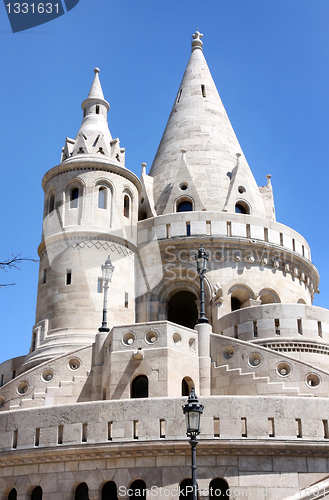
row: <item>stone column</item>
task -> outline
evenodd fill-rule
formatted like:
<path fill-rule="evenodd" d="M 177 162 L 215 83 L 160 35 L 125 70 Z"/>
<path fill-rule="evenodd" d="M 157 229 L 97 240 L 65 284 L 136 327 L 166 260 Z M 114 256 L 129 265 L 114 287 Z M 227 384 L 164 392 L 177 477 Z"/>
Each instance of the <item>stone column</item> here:
<path fill-rule="evenodd" d="M 195 326 L 195 329 L 198 333 L 199 362 L 199 374 L 200 396 L 205 396 L 210 395 L 211 373 L 210 343 L 210 335 L 212 332 L 212 326 L 207 323 L 200 323 Z"/>

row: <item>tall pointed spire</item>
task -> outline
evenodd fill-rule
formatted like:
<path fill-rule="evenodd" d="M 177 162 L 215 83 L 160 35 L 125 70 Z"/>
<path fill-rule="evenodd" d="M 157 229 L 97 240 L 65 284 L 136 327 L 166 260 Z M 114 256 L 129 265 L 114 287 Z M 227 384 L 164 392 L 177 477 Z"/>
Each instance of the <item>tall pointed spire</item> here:
<path fill-rule="evenodd" d="M 224 209 L 230 184 L 230 177 L 236 164 L 236 154 L 242 151 L 221 100 L 203 54 L 202 34 L 197 31 L 192 38 L 192 52 L 156 155 L 149 174 L 154 177 L 154 200 L 158 214 L 168 213 L 167 196 L 168 191 L 176 179 L 180 164 L 181 149 L 185 149 L 188 166 L 202 204 L 209 210 L 216 210 L 220 211 Z M 261 217 L 265 216 L 265 209 L 261 194 L 245 158 L 242 153 L 239 170 L 241 177 L 245 179 L 247 189 L 252 191 L 253 205 L 250 212 Z"/>
<path fill-rule="evenodd" d="M 124 166 L 124 149 L 120 148 L 119 139 L 113 140 L 108 126 L 107 115 L 110 107 L 109 103 L 105 100 L 99 77 L 100 68 L 94 68 L 95 75 L 87 99 L 84 100 L 81 105 L 83 112 L 83 119 L 77 135 L 74 141 L 67 139 L 65 147 L 63 150 L 62 161 L 66 160 L 73 156 L 83 154 L 102 155 L 110 157 Z"/>

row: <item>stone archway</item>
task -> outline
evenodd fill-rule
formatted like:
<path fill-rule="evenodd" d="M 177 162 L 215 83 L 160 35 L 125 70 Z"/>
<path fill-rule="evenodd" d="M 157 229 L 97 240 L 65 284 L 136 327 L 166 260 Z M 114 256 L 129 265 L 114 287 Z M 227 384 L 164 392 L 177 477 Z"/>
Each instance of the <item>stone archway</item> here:
<path fill-rule="evenodd" d="M 198 316 L 198 312 L 196 302 L 197 298 L 193 292 L 187 291 L 179 291 L 174 294 L 169 300 L 168 305 L 168 321 L 193 329 L 197 323 Z"/>

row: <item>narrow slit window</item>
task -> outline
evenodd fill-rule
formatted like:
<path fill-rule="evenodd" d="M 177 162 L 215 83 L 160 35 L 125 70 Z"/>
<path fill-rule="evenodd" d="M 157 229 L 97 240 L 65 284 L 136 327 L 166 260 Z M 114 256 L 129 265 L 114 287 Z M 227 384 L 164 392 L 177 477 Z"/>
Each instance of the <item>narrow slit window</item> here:
<path fill-rule="evenodd" d="M 78 208 L 79 190 L 80 189 L 76 187 L 71 189 L 70 198 L 70 208 L 73 209 Z"/>
<path fill-rule="evenodd" d="M 305 257 L 305 248 L 303 244 L 302 247 L 302 256 Z"/>
<path fill-rule="evenodd" d="M 242 417 L 241 420 L 241 433 L 242 437 L 247 437 L 247 421 L 246 417 Z"/>
<path fill-rule="evenodd" d="M 218 417 L 214 417 L 214 421 L 213 419 L 214 425 L 214 437 L 220 437 L 220 421 Z"/>
<path fill-rule="evenodd" d="M 269 437 L 275 437 L 274 419 L 275 418 L 268 418 L 268 429 Z"/>
<path fill-rule="evenodd" d="M 98 199 L 98 208 L 102 209 L 106 209 L 107 207 L 107 190 L 105 187 L 101 187 L 99 188 Z"/>
<path fill-rule="evenodd" d="M 318 336 L 322 338 L 322 324 L 319 320 L 317 323 L 318 329 Z"/>
<path fill-rule="evenodd" d="M 258 336 L 258 327 L 257 322 L 255 319 L 253 322 L 253 332 L 254 338 L 257 338 Z"/>
<path fill-rule="evenodd" d="M 102 278 L 98 278 L 97 285 L 97 293 L 103 293 L 103 280 Z"/>
<path fill-rule="evenodd" d="M 191 227 L 190 222 L 186 222 L 186 236 L 191 236 Z"/>
<path fill-rule="evenodd" d="M 49 201 L 49 212 L 47 213 L 51 214 L 54 210 L 55 204 L 55 195 L 53 194 L 51 194 Z"/>
<path fill-rule="evenodd" d="M 247 238 L 251 238 L 251 235 L 250 224 L 247 224 L 246 227 L 246 236 Z"/>
<path fill-rule="evenodd" d="M 34 331 L 32 335 L 32 338 L 31 351 L 34 352 L 36 348 L 36 332 Z"/>
<path fill-rule="evenodd" d="M 100 109 L 99 105 L 96 105 L 96 114 L 99 114 L 100 110 Z"/>
<path fill-rule="evenodd" d="M 298 334 L 303 335 L 302 319 L 301 321 L 301 319 L 297 319 L 297 324 Z"/>
<path fill-rule="evenodd" d="M 294 252 L 295 250 L 295 239 L 292 239 L 292 246 Z"/>
<path fill-rule="evenodd" d="M 108 434 L 107 439 L 108 441 L 112 441 L 113 424 L 112 420 L 111 422 L 110 420 L 108 423 Z"/>
<path fill-rule="evenodd" d="M 1 377 L 1 381 L 0 386 L 2 387 L 3 386 L 4 378 L 4 374 L 2 374 Z"/>
<path fill-rule="evenodd" d="M 63 431 L 64 427 L 63 425 L 59 425 L 58 428 L 58 433 L 57 442 L 59 445 L 63 444 Z"/>
<path fill-rule="evenodd" d="M 177 96 L 176 103 L 179 103 L 180 101 L 180 100 L 182 93 L 182 89 L 180 89 Z"/>
<path fill-rule="evenodd" d="M 230 237 L 231 237 L 232 233 L 231 228 L 231 222 L 227 222 L 227 236 Z"/>
<path fill-rule="evenodd" d="M 133 439 L 138 439 L 138 422 L 139 421 L 135 420 L 133 422 Z"/>
<path fill-rule="evenodd" d="M 327 439 L 329 438 L 329 433 L 328 420 L 323 420 L 323 424 L 324 438 Z"/>
<path fill-rule="evenodd" d="M 166 224 L 166 237 L 167 239 L 171 237 L 171 226 L 170 224 Z"/>
<path fill-rule="evenodd" d="M 124 216 L 127 218 L 129 218 L 130 214 L 130 200 L 128 195 L 125 195 L 124 198 Z"/>
<path fill-rule="evenodd" d="M 276 318 L 275 321 L 275 333 L 276 335 L 280 335 L 280 323 L 279 318 Z"/>
<path fill-rule="evenodd" d="M 236 325 L 234 325 L 234 338 L 238 339 L 238 326 Z"/>
<path fill-rule="evenodd" d="M 66 285 L 71 285 L 72 283 L 72 272 L 71 270 L 67 270 L 66 273 Z"/>
<path fill-rule="evenodd" d="M 160 438 L 165 438 L 165 419 L 160 419 Z"/>
<path fill-rule="evenodd" d="M 268 228 L 264 228 L 264 241 L 267 242 L 268 242 Z"/>
<path fill-rule="evenodd" d="M 82 442 L 87 442 L 87 429 L 88 425 L 87 423 L 83 423 L 82 426 Z"/>
<path fill-rule="evenodd" d="M 295 419 L 296 425 L 296 437 L 298 438 L 302 438 L 302 424 L 301 419 Z"/>
<path fill-rule="evenodd" d="M 280 245 L 283 246 L 283 233 L 280 233 Z"/>
<path fill-rule="evenodd" d="M 125 308 L 128 308 L 128 292 L 125 292 Z"/>
<path fill-rule="evenodd" d="M 43 272 L 43 284 L 45 284 L 47 280 L 47 269 L 44 269 Z"/>
<path fill-rule="evenodd" d="M 206 89 L 204 84 L 203 85 L 202 83 L 201 88 L 202 95 L 205 99 L 206 95 Z"/>
<path fill-rule="evenodd" d="M 39 446 L 40 438 L 40 428 L 36 428 L 35 439 L 35 446 L 37 447 Z"/>
<path fill-rule="evenodd" d="M 17 448 L 18 436 L 18 429 L 15 429 L 13 433 L 13 439 L 12 448 L 15 449 Z"/>
<path fill-rule="evenodd" d="M 206 233 L 209 237 L 211 234 L 211 221 L 206 221 Z"/>

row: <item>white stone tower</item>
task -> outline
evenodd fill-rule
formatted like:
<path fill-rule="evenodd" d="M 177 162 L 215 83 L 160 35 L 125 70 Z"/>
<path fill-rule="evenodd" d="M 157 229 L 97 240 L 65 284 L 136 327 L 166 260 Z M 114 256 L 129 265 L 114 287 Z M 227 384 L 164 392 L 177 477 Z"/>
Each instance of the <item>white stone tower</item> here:
<path fill-rule="evenodd" d="M 109 254 L 115 266 L 115 273 L 120 277 L 111 288 L 111 298 L 108 319 L 110 325 L 133 322 L 135 318 L 135 293 L 134 272 L 137 237 L 137 211 L 139 180 L 133 173 L 125 168 L 125 150 L 120 147 L 119 139 L 112 139 L 106 118 L 110 107 L 104 97 L 99 78 L 99 69 L 96 67 L 94 80 L 87 98 L 82 102 L 83 120 L 75 140 L 67 138 L 62 154 L 61 163 L 46 173 L 42 183 L 45 194 L 45 201 L 42 242 L 39 247 L 40 265 L 36 321 L 33 331 L 32 349 L 24 364 L 25 369 L 52 357 L 92 343 L 101 321 L 102 298 L 101 267 Z"/>

